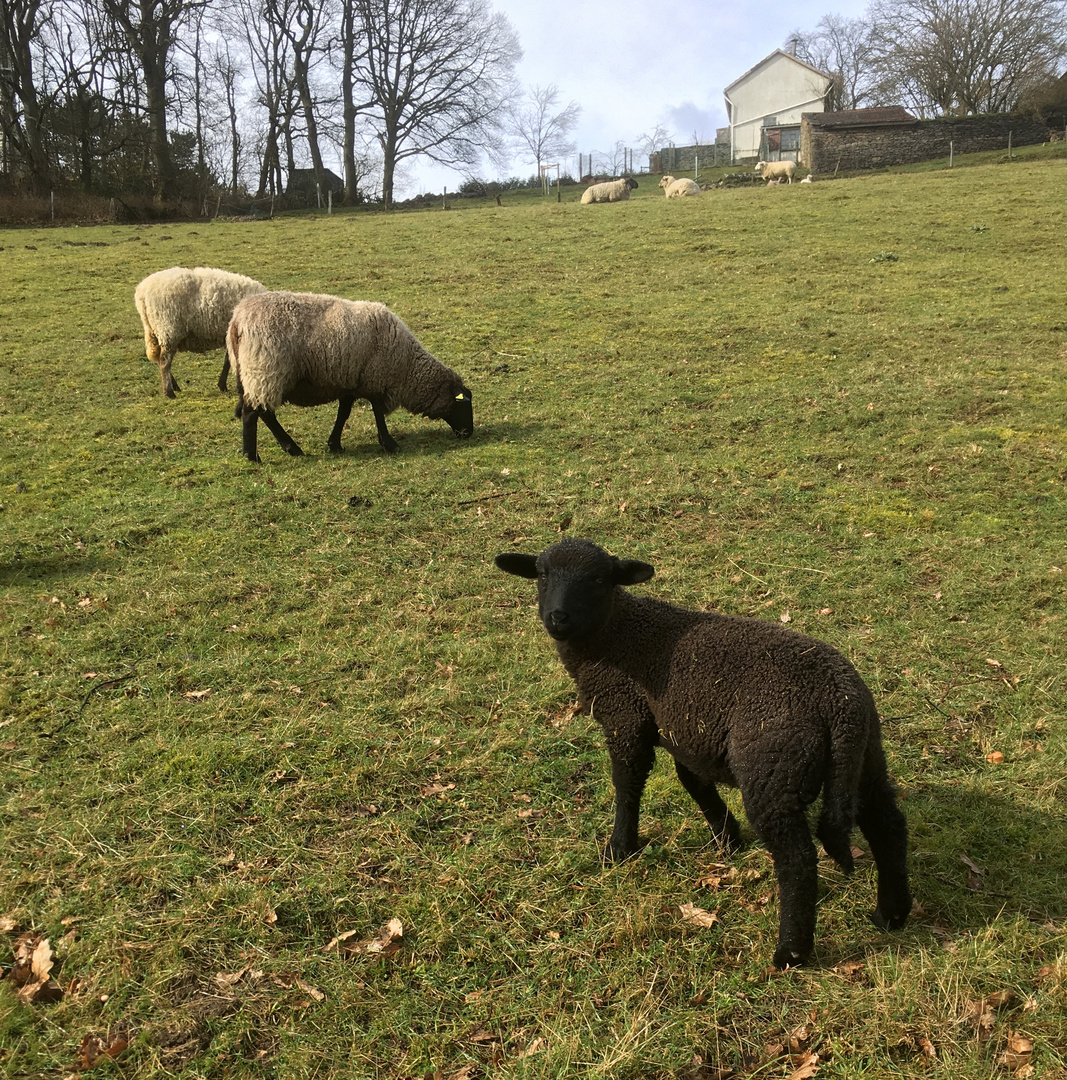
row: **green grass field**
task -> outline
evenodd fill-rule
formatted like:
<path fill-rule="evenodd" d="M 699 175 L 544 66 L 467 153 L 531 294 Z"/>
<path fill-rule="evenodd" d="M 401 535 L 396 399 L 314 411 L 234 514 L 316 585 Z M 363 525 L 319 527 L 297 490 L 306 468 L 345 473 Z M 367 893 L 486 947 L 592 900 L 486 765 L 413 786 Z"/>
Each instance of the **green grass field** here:
<path fill-rule="evenodd" d="M 974 166 L 662 199 L 653 177 L 625 204 L 592 207 L 533 196 L 464 202 L 463 211 L 290 217 L 269 222 L 0 230 L 0 777 L 0 1072 L 13 1077 L 333 1078 L 474 1078 L 977 1077 L 1067 1077 L 1067 769 L 1064 584 L 1067 573 L 1067 160 L 1060 145 Z M 808 969 L 768 972 L 778 923 L 773 867 L 758 842 L 726 859 L 662 758 L 645 795 L 642 855 L 619 868 L 600 864 L 613 806 L 606 751 L 537 621 L 532 586 L 492 568 L 500 550 L 539 551 L 566 532 L 657 566 L 645 594 L 786 622 L 845 651 L 874 690 L 910 830 L 915 918 L 893 936 L 874 929 L 871 858 L 847 879 L 823 858 L 816 954 Z M 174 264 L 222 266 L 279 287 L 385 301 L 474 390 L 475 437 L 456 441 L 445 425 L 398 412 L 390 424 L 402 453 L 379 452 L 369 408 L 356 406 L 340 458 L 325 452 L 333 410 L 284 408 L 279 417 L 308 453 L 289 459 L 261 428 L 261 467 L 243 460 L 232 401 L 214 388 L 222 354 L 177 356 L 178 400 L 166 401 L 144 347 L 131 293 L 143 275 Z M 16 986 L 15 950 L 47 937 L 55 987 Z M 705 927 L 682 917 L 686 903 L 716 914 Z"/>

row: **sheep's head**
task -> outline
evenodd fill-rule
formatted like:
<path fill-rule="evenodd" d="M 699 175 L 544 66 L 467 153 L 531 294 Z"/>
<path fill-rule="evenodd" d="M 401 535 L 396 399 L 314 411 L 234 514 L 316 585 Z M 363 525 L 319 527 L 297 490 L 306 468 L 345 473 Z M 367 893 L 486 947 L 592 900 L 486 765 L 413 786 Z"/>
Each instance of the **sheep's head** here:
<path fill-rule="evenodd" d="M 505 572 L 537 581 L 539 614 L 546 631 L 557 641 L 582 642 L 594 636 L 604 625 L 610 616 L 616 587 L 636 584 L 652 578 L 654 567 L 638 560 L 620 560 L 589 541 L 568 538 L 553 545 L 536 556 L 516 553 L 502 553 L 495 558 L 495 565 Z"/>
<path fill-rule="evenodd" d="M 661 178 L 659 185 L 660 187 L 665 189 L 671 185 L 674 181 L 674 177 L 670 175 L 666 175 Z"/>
<path fill-rule="evenodd" d="M 757 176 L 761 176 L 766 163 L 762 161 L 758 161 L 755 167 L 755 172 Z"/>
<path fill-rule="evenodd" d="M 634 177 L 630 176 L 626 176 L 626 183 L 627 187 L 631 189 L 635 189 L 638 187 L 638 183 Z"/>
<path fill-rule="evenodd" d="M 457 437 L 464 438 L 470 437 L 473 432 L 473 417 L 472 392 L 463 385 L 457 390 L 447 410 L 442 417 L 450 426 Z"/>

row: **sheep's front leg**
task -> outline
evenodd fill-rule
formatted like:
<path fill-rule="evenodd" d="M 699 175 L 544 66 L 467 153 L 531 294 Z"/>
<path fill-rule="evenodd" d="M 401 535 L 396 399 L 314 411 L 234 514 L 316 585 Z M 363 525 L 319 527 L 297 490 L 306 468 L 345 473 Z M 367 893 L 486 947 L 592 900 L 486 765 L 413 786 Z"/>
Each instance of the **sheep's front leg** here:
<path fill-rule="evenodd" d="M 341 441 L 341 435 L 348 420 L 354 404 L 353 396 L 339 398 L 337 417 L 332 431 L 328 441 L 328 449 L 334 453 L 342 452 Z"/>
<path fill-rule="evenodd" d="M 257 452 L 257 420 L 261 418 L 284 451 L 292 456 L 301 456 L 304 452 L 281 425 L 273 411 L 263 408 L 252 408 L 245 403 L 242 408 L 243 442 L 243 453 L 248 460 L 259 463 L 260 459 Z"/>
<path fill-rule="evenodd" d="M 223 393 L 227 392 L 228 375 L 230 370 L 230 362 L 228 354 L 224 359 L 221 371 L 217 382 L 218 388 Z"/>
<path fill-rule="evenodd" d="M 741 846 L 740 830 L 737 820 L 727 807 L 718 792 L 714 783 L 704 781 L 684 765 L 676 759 L 675 764 L 677 775 L 683 786 L 700 808 L 705 817 L 716 842 L 728 851 L 735 850 Z"/>
<path fill-rule="evenodd" d="M 607 741 L 612 770 L 612 780 L 615 791 L 616 804 L 613 830 L 604 852 L 605 858 L 612 862 L 619 862 L 635 854 L 640 849 L 639 826 L 640 803 L 647 780 L 654 763 L 655 747 L 653 739 L 628 732 L 626 737 L 620 737 L 617 733 L 607 732 Z"/>
<path fill-rule="evenodd" d="M 399 446 L 390 434 L 386 426 L 386 416 L 382 399 L 370 399 L 376 424 L 379 444 L 384 450 L 390 453 L 395 453 L 399 452 Z"/>

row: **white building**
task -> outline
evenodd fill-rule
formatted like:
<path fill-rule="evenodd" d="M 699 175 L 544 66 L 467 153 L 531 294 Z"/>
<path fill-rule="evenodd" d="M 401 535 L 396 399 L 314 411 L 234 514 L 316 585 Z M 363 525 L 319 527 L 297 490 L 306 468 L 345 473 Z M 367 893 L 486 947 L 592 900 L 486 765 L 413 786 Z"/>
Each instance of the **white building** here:
<path fill-rule="evenodd" d="M 832 76 L 781 50 L 776 50 L 724 89 L 726 109 L 728 115 L 732 163 L 761 158 L 765 160 L 797 160 L 800 144 L 801 113 L 824 112 L 825 99 L 833 84 Z"/>

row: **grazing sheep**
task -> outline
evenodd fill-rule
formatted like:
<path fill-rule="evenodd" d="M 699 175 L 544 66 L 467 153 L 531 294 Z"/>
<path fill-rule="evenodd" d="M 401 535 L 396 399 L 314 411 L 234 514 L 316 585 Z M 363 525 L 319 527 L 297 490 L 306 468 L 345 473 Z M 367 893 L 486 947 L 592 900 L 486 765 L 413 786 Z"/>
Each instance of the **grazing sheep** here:
<path fill-rule="evenodd" d="M 796 163 L 788 160 L 772 162 L 759 161 L 755 168 L 755 173 L 765 179 L 785 179 L 791 185 L 796 171 Z"/>
<path fill-rule="evenodd" d="M 152 274 L 141 281 L 135 291 L 134 300 L 143 325 L 146 355 L 160 370 L 163 392 L 171 399 L 180 389 L 171 372 L 173 357 L 179 351 L 202 353 L 225 347 L 226 330 L 234 309 L 238 302 L 247 296 L 267 291 L 266 287 L 254 279 L 215 268 L 199 267 L 193 268 L 173 267 Z M 226 357 L 218 381 L 219 390 L 226 391 L 230 363 Z"/>
<path fill-rule="evenodd" d="M 640 798 L 658 745 L 673 755 L 678 778 L 703 812 L 715 839 L 731 849 L 740 842 L 739 825 L 715 789 L 718 782 L 740 787 L 747 818 L 772 855 L 779 884 L 780 928 L 774 963 L 779 969 L 806 962 L 813 947 L 817 893 L 817 856 L 804 811 L 822 792 L 822 807 L 816 832 L 829 855 L 847 872 L 853 868 L 849 831 L 859 823 L 878 868 L 878 902 L 872 918 L 884 930 L 903 926 L 912 905 L 906 870 L 907 829 L 887 774 L 878 715 L 870 692 L 848 660 L 828 645 L 771 622 L 682 609 L 654 599 L 636 597 L 621 587 L 649 580 L 654 571 L 649 563 L 615 558 L 591 542 L 567 538 L 536 555 L 503 553 L 494 562 L 505 572 L 537 580 L 539 615 L 578 691 L 606 735 L 617 801 L 614 827 L 605 855 L 616 861 L 637 852 Z"/>
<path fill-rule="evenodd" d="M 658 185 L 664 188 L 665 197 L 669 199 L 690 196 L 698 196 L 702 193 L 699 185 L 692 179 L 686 178 L 676 179 L 670 175 L 664 175 Z"/>
<path fill-rule="evenodd" d="M 297 456 L 303 452 L 278 421 L 274 411 L 284 402 L 306 407 L 338 401 L 337 417 L 328 441 L 330 452 L 341 452 L 341 435 L 356 398 L 368 399 L 372 407 L 380 446 L 392 454 L 400 448 L 387 430 L 385 417 L 399 406 L 429 418 L 446 420 L 458 437 L 469 437 L 473 430 L 472 396 L 458 375 L 426 351 L 403 322 L 381 303 L 349 301 L 332 296 L 306 293 L 270 292 L 242 300 L 234 310 L 226 338 L 227 352 L 235 373 L 239 401 L 236 414 L 243 421 L 243 454 L 257 463 L 257 421 L 261 418 L 286 452 Z"/>
<path fill-rule="evenodd" d="M 638 187 L 637 181 L 632 177 L 626 177 L 618 180 L 596 184 L 586 189 L 581 198 L 582 204 L 624 201 L 630 199 L 630 190 Z"/>

